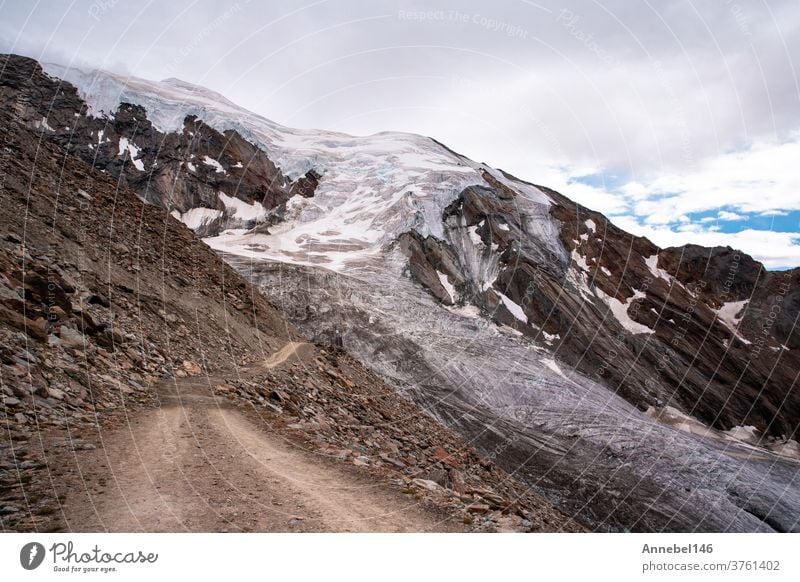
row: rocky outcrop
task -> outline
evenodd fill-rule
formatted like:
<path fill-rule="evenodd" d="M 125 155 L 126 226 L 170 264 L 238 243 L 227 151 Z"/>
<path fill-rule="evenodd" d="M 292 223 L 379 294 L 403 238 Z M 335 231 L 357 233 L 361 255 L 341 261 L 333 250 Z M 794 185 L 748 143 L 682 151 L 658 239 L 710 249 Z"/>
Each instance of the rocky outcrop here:
<path fill-rule="evenodd" d="M 794 370 L 800 363 L 800 354 L 790 348 L 798 342 L 790 305 L 798 303 L 800 269 L 772 273 L 743 252 L 728 248 L 705 248 L 694 245 L 660 250 L 647 240 L 617 229 L 602 215 L 561 198 L 552 211 L 562 225 L 561 242 L 588 266 L 591 285 L 628 306 L 626 312 L 631 320 L 653 331 L 645 334 L 628 334 L 627 341 L 615 352 L 625 354 L 623 362 L 601 367 L 611 388 L 620 389 L 640 407 L 672 405 L 692 415 L 709 425 L 726 431 L 739 426 L 754 426 L 767 444 L 771 439 L 786 440 L 796 434 L 800 412 L 800 394 L 792 390 Z"/>
<path fill-rule="evenodd" d="M 513 190 L 485 172 L 490 187 L 473 186 L 464 190 L 442 215 L 448 240 L 423 239 L 413 231 L 402 236 L 399 244 L 408 258 L 410 275 L 446 305 L 474 305 L 498 321 L 557 351 L 559 358 L 616 391 L 643 410 L 671 406 L 689 413 L 708 425 L 725 431 L 740 426 L 754 426 L 768 443 L 794 438 L 800 413 L 800 394 L 791 389 L 793 371 L 800 365 L 794 321 L 800 288 L 800 270 L 770 273 L 749 256 L 729 248 L 705 248 L 692 245 L 660 250 L 651 242 L 618 229 L 601 214 L 575 204 L 557 192 L 538 186 L 554 203 L 546 210 L 555 221 L 560 250 L 541 244 L 538 233 L 531 230 L 530 216 L 522 215 Z"/>
<path fill-rule="evenodd" d="M 284 203 L 293 195 L 312 196 L 319 176 L 312 171 L 291 184 L 263 151 L 232 130 L 221 132 L 210 127 L 194 116 L 185 116 L 181 132 L 164 133 L 158 130 L 148 118 L 147 112 L 142 106 L 122 103 L 117 110 L 98 117 L 89 114 L 75 87 L 65 81 L 48 76 L 35 60 L 14 55 L 0 56 L 0 106 L 14 112 L 17 118 L 41 133 L 42 138 L 62 146 L 71 154 L 118 179 L 120 184 L 132 188 L 143 200 L 168 210 L 203 236 L 211 236 L 227 228 L 252 228 L 265 216 L 267 211 Z"/>

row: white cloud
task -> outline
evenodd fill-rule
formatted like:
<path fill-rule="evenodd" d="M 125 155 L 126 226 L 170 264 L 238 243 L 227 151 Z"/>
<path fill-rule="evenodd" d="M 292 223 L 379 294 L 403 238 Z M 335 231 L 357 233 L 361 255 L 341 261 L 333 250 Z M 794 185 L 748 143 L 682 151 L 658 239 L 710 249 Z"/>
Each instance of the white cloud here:
<path fill-rule="evenodd" d="M 693 171 L 667 173 L 649 180 L 640 177 L 617 188 L 607 188 L 598 193 L 582 185 L 578 189 L 582 203 L 609 215 L 618 226 L 635 234 L 646 236 L 660 246 L 677 246 L 690 243 L 712 246 L 731 246 L 748 253 L 772 268 L 800 265 L 800 234 L 748 229 L 736 233 L 722 232 L 718 221 L 731 222 L 749 219 L 748 213 L 764 216 L 787 216 L 791 210 L 800 210 L 800 173 L 795 169 L 800 156 L 800 136 L 795 135 L 795 140 L 782 143 L 758 143 L 749 148 L 709 158 Z M 563 194 L 573 197 L 568 167 L 558 181 L 564 185 Z M 716 212 L 715 216 L 708 216 L 695 221 L 690 220 L 689 215 L 700 212 Z"/>
<path fill-rule="evenodd" d="M 733 212 L 723 210 L 718 213 L 718 219 L 725 221 L 736 221 L 745 220 L 750 217 Z"/>
<path fill-rule="evenodd" d="M 768 213 L 777 211 L 800 210 L 800 173 L 795 165 L 800 158 L 800 136 L 795 135 L 794 140 L 782 143 L 758 143 L 747 149 L 708 158 L 694 171 L 665 173 L 643 184 L 648 198 L 636 202 L 635 213 L 642 216 L 658 215 L 676 220 L 682 214 L 712 210 L 725 206 L 730 207 L 740 212 Z M 734 220 L 725 214 L 719 217 L 724 220 Z"/>

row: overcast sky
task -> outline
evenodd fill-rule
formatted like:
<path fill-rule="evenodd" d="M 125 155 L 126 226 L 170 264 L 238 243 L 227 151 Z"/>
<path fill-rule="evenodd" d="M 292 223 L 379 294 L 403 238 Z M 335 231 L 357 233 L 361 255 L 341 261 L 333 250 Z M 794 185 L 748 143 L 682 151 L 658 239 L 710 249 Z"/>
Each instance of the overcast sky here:
<path fill-rule="evenodd" d="M 692 242 L 739 247 L 774 267 L 800 266 L 800 4 L 796 0 L 640 1 L 444 1 L 410 2 L 334 0 L 311 2 L 241 0 L 227 4 L 209 1 L 0 1 L 0 49 L 65 64 L 88 65 L 151 79 L 176 77 L 215 89 L 234 101 L 284 125 L 332 129 L 358 134 L 397 129 L 433 136 L 462 154 L 559 190 L 579 202 L 610 215 L 617 224 L 664 246 Z"/>

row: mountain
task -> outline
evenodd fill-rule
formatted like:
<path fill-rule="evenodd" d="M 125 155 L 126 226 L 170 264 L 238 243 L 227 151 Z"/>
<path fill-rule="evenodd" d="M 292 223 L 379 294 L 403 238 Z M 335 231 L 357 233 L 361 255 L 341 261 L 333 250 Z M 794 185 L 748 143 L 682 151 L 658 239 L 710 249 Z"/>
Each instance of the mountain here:
<path fill-rule="evenodd" d="M 184 225 L 158 205 L 146 203 L 121 179 L 124 163 L 100 168 L 84 161 L 67 142 L 42 135 L 46 125 L 31 117 L 37 95 L 75 106 L 74 91 L 60 90 L 30 58 L 2 57 L 0 74 L 4 107 L 0 113 L 0 296 L 0 425 L 0 525 L 4 531 L 112 530 L 189 531 L 324 531 L 425 528 L 437 531 L 583 531 L 583 527 L 548 503 L 482 453 L 393 390 L 344 351 L 310 343 L 272 304 Z M 259 447 L 269 445 L 282 464 L 272 470 Z M 311 475 L 280 474 L 296 467 L 317 471 Z M 273 511 L 274 505 L 291 501 L 291 513 Z M 290 481 L 302 478 L 308 480 L 305 490 Z M 315 478 L 323 480 L 318 491 L 309 491 Z M 72 123 L 90 121 L 70 113 Z M 363 507 L 352 507 L 354 491 Z"/>
<path fill-rule="evenodd" d="M 800 395 L 794 386 L 798 367 L 798 269 L 772 273 L 746 254 L 729 248 L 684 247 L 661 249 L 614 226 L 601 214 L 576 204 L 562 194 L 470 160 L 428 137 L 388 132 L 364 137 L 286 128 L 238 107 L 216 93 L 174 79 L 156 83 L 95 71 L 82 71 L 7 56 L 0 81 L 0 100 L 46 141 L 56 144 L 134 190 L 142 200 L 166 210 L 189 227 L 268 297 L 307 337 L 343 347 L 401 395 L 408 397 L 568 514 L 597 531 L 797 531 Z"/>

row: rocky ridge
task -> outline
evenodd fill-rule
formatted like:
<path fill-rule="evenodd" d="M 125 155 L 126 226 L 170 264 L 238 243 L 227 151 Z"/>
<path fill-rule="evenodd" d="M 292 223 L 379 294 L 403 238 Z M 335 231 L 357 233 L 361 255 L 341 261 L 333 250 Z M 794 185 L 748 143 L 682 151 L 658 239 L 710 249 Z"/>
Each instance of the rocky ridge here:
<path fill-rule="evenodd" d="M 74 86 L 46 74 L 36 60 L 6 54 L 0 62 L 0 102 L 28 125 L 43 131 L 43 137 L 63 147 L 71 154 L 117 178 L 121 184 L 133 189 L 143 200 L 166 209 L 203 235 L 215 234 L 226 228 L 255 226 L 258 220 L 263 220 L 267 209 L 278 207 L 294 195 L 313 196 L 316 181 L 313 172 L 291 183 L 262 151 L 233 130 L 217 131 L 192 114 L 184 117 L 180 131 L 164 132 L 155 127 L 142 106 L 126 103 L 113 111 L 97 116 L 89 115 L 87 107 Z"/>
<path fill-rule="evenodd" d="M 795 369 L 800 365 L 795 317 L 800 305 L 800 269 L 772 273 L 746 254 L 729 248 L 706 249 L 695 245 L 665 249 L 620 230 L 599 213 L 576 204 L 556 192 L 537 185 L 553 202 L 547 209 L 561 247 L 546 246 L 531 227 L 530 206 L 522 207 L 517 193 L 494 180 L 494 187 L 469 187 L 443 212 L 446 238 L 422 237 L 414 231 L 402 234 L 398 244 L 409 258 L 409 274 L 445 305 L 475 306 L 502 325 L 510 326 L 549 349 L 562 361 L 611 388 L 642 409 L 671 407 L 685 412 L 711 427 L 726 431 L 743 426 L 754 426 L 766 447 L 780 448 L 795 437 L 800 416 L 800 395 L 793 389 Z"/>

